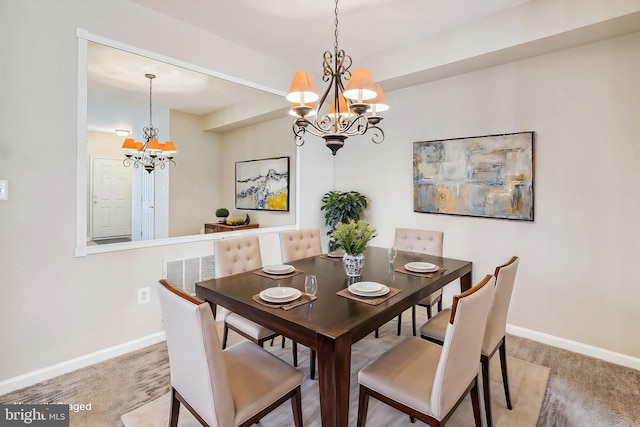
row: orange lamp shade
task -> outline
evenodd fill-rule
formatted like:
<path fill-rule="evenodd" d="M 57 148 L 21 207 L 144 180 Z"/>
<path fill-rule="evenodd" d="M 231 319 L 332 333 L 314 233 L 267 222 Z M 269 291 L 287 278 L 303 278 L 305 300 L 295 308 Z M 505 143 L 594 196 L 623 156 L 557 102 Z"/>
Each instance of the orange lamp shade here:
<path fill-rule="evenodd" d="M 144 147 L 143 143 L 141 142 L 135 142 L 136 150 L 139 151 L 143 151 Z"/>
<path fill-rule="evenodd" d="M 304 104 L 296 103 L 292 103 L 289 112 L 290 115 L 297 117 L 299 116 L 304 117 L 314 116 L 317 113 L 315 105 L 312 101 Z"/>
<path fill-rule="evenodd" d="M 359 102 L 366 100 L 376 98 L 376 86 L 372 79 L 371 75 L 368 69 L 364 67 L 355 68 L 343 93 L 346 98 Z"/>
<path fill-rule="evenodd" d="M 154 151 L 160 151 L 163 149 L 162 148 L 157 139 L 150 139 L 146 147 L 147 150 Z"/>
<path fill-rule="evenodd" d="M 296 103 L 304 103 L 317 101 L 319 97 L 317 91 L 309 73 L 306 71 L 297 71 L 294 75 L 288 92 L 286 98 L 289 102 Z"/>
<path fill-rule="evenodd" d="M 348 108 L 346 101 L 342 94 L 338 94 L 339 110 L 339 115 L 347 117 L 352 115 Z M 337 114 L 335 106 L 335 97 L 328 111 L 328 115 L 335 118 Z"/>
<path fill-rule="evenodd" d="M 135 143 L 133 138 L 126 138 L 122 146 L 122 149 L 129 150 L 137 150 L 136 143 Z"/>
<path fill-rule="evenodd" d="M 386 98 L 382 89 L 378 83 L 376 86 L 377 90 L 377 94 L 376 98 L 366 101 L 366 103 L 371 105 L 373 114 L 385 111 L 389 109 Z"/>
<path fill-rule="evenodd" d="M 172 141 L 168 141 L 163 144 L 162 145 L 162 151 L 165 153 L 176 153 L 177 151 Z"/>

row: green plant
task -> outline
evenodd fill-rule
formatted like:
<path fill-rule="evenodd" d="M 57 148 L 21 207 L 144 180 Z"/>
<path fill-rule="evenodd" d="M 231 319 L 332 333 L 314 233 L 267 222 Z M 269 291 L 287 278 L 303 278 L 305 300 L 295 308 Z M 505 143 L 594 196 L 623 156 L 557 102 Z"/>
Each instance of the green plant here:
<path fill-rule="evenodd" d="M 363 211 L 367 206 L 367 197 L 356 191 L 340 192 L 342 191 L 328 191 L 321 199 L 322 203 L 321 210 L 325 211 L 325 224 L 331 228 L 326 234 L 330 236 L 329 247 L 330 251 L 335 250 L 336 246 L 335 241 L 331 236 L 335 229 L 337 223 L 348 223 L 352 220 L 356 221 L 360 220 Z"/>
<path fill-rule="evenodd" d="M 225 218 L 229 216 L 229 210 L 225 208 L 218 208 L 215 213 L 216 217 L 223 218 Z"/>
<path fill-rule="evenodd" d="M 331 235 L 335 241 L 338 247 L 343 248 L 348 255 L 358 255 L 363 253 L 368 243 L 376 234 L 376 230 L 372 227 L 366 221 L 362 220 L 354 221 L 352 220 L 346 224 L 341 222 L 336 225 L 335 230 Z"/>

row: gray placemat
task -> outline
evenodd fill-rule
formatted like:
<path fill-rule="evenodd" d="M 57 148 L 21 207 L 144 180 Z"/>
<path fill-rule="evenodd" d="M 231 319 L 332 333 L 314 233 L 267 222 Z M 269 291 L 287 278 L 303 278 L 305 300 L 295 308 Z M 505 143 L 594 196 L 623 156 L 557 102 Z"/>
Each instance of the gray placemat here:
<path fill-rule="evenodd" d="M 343 289 L 335 294 L 337 295 L 360 302 L 362 302 L 371 305 L 378 305 L 382 303 L 395 295 L 401 291 L 400 289 L 389 287 L 389 293 L 385 295 L 377 297 L 363 297 L 352 294 L 348 289 Z"/>

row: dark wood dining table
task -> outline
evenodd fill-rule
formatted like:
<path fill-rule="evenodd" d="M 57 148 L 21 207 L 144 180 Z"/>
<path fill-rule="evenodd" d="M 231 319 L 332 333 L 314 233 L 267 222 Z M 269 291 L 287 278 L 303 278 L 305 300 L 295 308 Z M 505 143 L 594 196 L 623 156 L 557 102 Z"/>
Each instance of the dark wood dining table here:
<path fill-rule="evenodd" d="M 436 290 L 460 277 L 461 291 L 471 288 L 472 278 L 472 262 L 399 251 L 393 265 L 389 262 L 386 248 L 368 247 L 365 253 L 365 263 L 362 276 L 355 279 L 347 277 L 341 262 L 323 255 L 303 259 L 288 263 L 304 273 L 289 278 L 277 280 L 250 272 L 196 283 L 196 295 L 211 304 L 214 312 L 219 305 L 264 326 L 317 352 L 319 389 L 322 426 L 348 426 L 351 352 L 352 345 Z M 254 301 L 252 297 L 265 289 L 276 286 L 294 287 L 304 292 L 304 282 L 306 274 L 316 274 L 318 283 L 317 300 L 287 311 L 282 309 L 269 307 Z M 378 282 L 401 291 L 379 305 L 372 305 L 346 298 L 336 294 L 356 281 L 371 281 Z M 394 271 L 399 267 L 414 261 L 431 262 L 445 269 L 433 277 L 423 277 Z"/>

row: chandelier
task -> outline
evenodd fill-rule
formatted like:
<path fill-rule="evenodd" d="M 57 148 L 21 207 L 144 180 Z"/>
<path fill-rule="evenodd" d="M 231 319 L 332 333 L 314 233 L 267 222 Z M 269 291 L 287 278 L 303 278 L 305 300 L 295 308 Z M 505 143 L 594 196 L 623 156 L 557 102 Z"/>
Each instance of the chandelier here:
<path fill-rule="evenodd" d="M 176 166 L 172 156 L 177 152 L 173 142 L 168 141 L 163 144 L 158 143 L 157 136 L 160 131 L 152 126 L 152 81 L 156 76 L 152 74 L 144 74 L 149 80 L 149 126 L 143 129 L 145 142 L 135 142 L 133 138 L 126 138 L 122 146 L 125 153 L 124 166 L 128 167 L 132 165 L 136 168 L 143 167 L 146 171 L 150 173 L 157 167 L 164 169 L 165 165 Z"/>
<path fill-rule="evenodd" d="M 351 136 L 361 135 L 372 129 L 372 142 L 381 143 L 384 139 L 384 132 L 378 125 L 383 118 L 377 114 L 388 109 L 383 91 L 379 85 L 374 84 L 368 68 L 356 67 L 351 74 L 352 58 L 338 47 L 338 0 L 335 0 L 334 52 L 325 51 L 323 57 L 323 73 L 322 80 L 328 84 L 321 98 L 317 94 L 315 86 L 307 71 L 296 71 L 286 98 L 291 104 L 290 114 L 297 117 L 293 125 L 294 140 L 297 146 L 303 146 L 307 132 L 323 138 L 327 147 L 331 149 L 333 156 L 343 146 L 346 139 Z M 321 111 L 327 110 L 325 104 L 331 101 L 328 111 L 322 115 Z M 314 102 L 320 99 L 317 109 Z"/>

